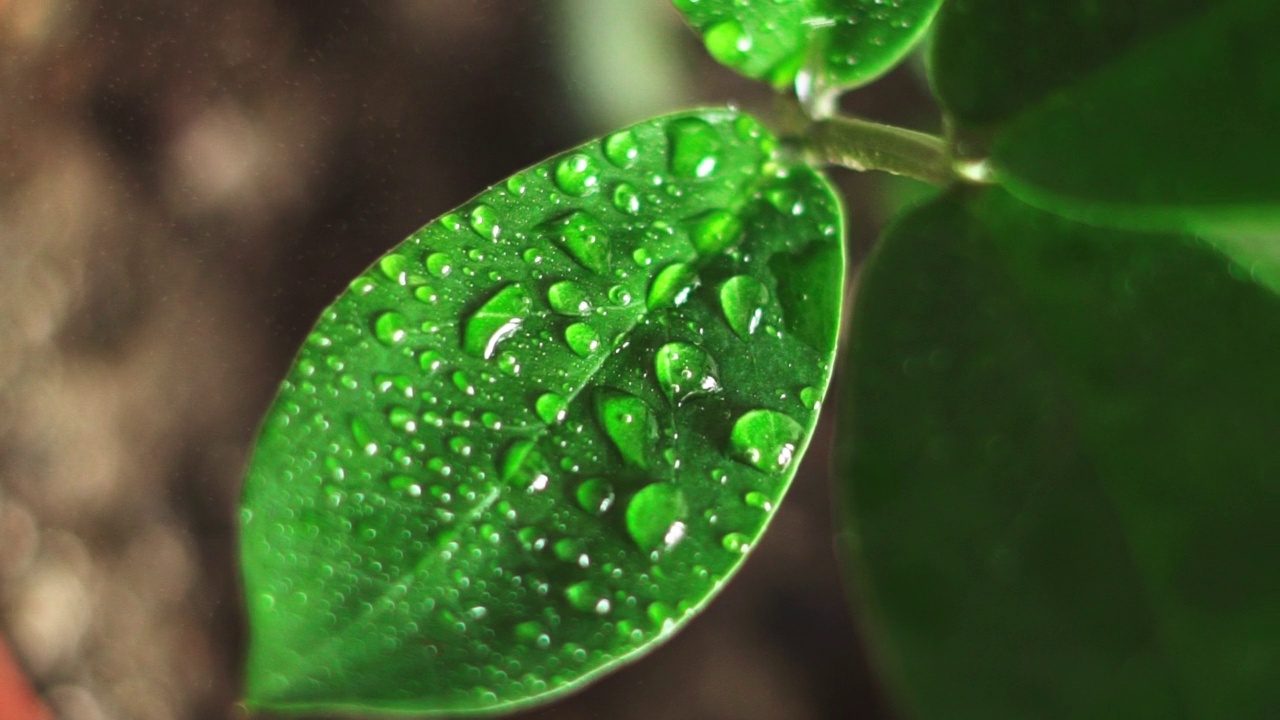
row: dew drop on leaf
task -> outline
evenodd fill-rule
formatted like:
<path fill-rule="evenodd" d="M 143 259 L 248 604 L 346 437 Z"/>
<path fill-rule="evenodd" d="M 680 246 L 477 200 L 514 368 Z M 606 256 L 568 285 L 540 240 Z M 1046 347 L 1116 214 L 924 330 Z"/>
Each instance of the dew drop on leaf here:
<path fill-rule="evenodd" d="M 623 130 L 607 136 L 603 142 L 604 153 L 609 162 L 620 168 L 625 169 L 632 167 L 635 163 L 639 156 L 639 145 L 633 133 L 629 130 Z"/>
<path fill-rule="evenodd" d="M 406 285 L 408 282 L 408 275 L 409 261 L 402 255 L 395 253 L 389 253 L 380 260 L 378 265 L 383 274 L 389 279 L 400 285 Z"/>
<path fill-rule="evenodd" d="M 394 311 L 380 313 L 374 323 L 374 334 L 381 342 L 389 346 L 401 343 L 407 336 L 407 321 L 403 315 Z"/>
<path fill-rule="evenodd" d="M 554 312 L 564 315 L 571 316 L 583 316 L 591 313 L 592 307 L 588 293 L 582 285 L 572 280 L 565 280 L 553 284 L 548 291 L 548 302 Z"/>
<path fill-rule="evenodd" d="M 706 178 L 714 172 L 719 161 L 719 154 L 721 150 L 721 141 L 718 133 L 709 123 L 698 118 L 684 118 L 670 122 L 668 126 L 668 133 L 671 145 L 670 163 L 671 169 L 676 175 L 686 179 Z"/>
<path fill-rule="evenodd" d="M 704 257 L 711 257 L 719 255 L 738 241 L 743 231 L 741 221 L 732 213 L 726 210 L 714 210 L 693 219 L 691 231 L 692 240 L 698 253 Z"/>
<path fill-rule="evenodd" d="M 628 215 L 638 215 L 642 209 L 642 205 L 640 195 L 634 186 L 629 183 L 622 182 L 615 186 L 612 196 L 612 203 L 616 209 Z"/>
<path fill-rule="evenodd" d="M 573 211 L 546 224 L 545 229 L 553 240 L 582 266 L 599 274 L 608 273 L 611 251 L 610 238 L 603 224 L 593 216 L 583 211 Z"/>
<path fill-rule="evenodd" d="M 745 553 L 749 551 L 751 545 L 749 537 L 741 533 L 727 533 L 722 540 L 722 544 L 725 549 L 735 553 Z"/>
<path fill-rule="evenodd" d="M 595 329 L 584 323 L 574 323 L 566 328 L 565 333 L 566 342 L 573 351 L 580 356 L 586 358 L 596 353 L 601 347 L 601 337 Z"/>
<path fill-rule="evenodd" d="M 655 357 L 656 376 L 663 390 L 671 401 L 677 404 L 692 396 L 720 391 L 718 376 L 719 372 L 713 358 L 704 350 L 692 344 L 677 342 L 667 344 L 660 348 Z"/>
<path fill-rule="evenodd" d="M 656 310 L 683 305 L 700 282 L 696 269 L 689 263 L 674 263 L 662 269 L 653 280 L 648 293 L 647 303 L 650 310 Z"/>
<path fill-rule="evenodd" d="M 554 174 L 554 180 L 557 187 L 564 192 L 575 197 L 583 197 L 595 192 L 598 188 L 600 180 L 600 169 L 591 157 L 582 153 L 574 153 L 564 158 L 557 163 Z"/>
<path fill-rule="evenodd" d="M 611 603 L 603 589 L 593 581 L 583 581 L 569 586 L 564 592 L 571 606 L 578 610 L 603 615 L 609 614 L 611 608 Z"/>
<path fill-rule="evenodd" d="M 651 456 L 658 438 L 658 426 L 651 410 L 647 403 L 639 397 L 621 391 L 605 388 L 598 392 L 596 406 L 597 416 L 602 428 L 627 463 L 645 469 L 649 469 Z"/>
<path fill-rule="evenodd" d="M 450 275 L 453 269 L 453 260 L 447 253 L 441 252 L 435 252 L 428 255 L 426 259 L 426 266 L 429 273 L 435 277 L 442 279 Z"/>
<path fill-rule="evenodd" d="M 473 356 L 489 359 L 493 357 L 500 342 L 514 334 L 529 313 L 531 299 L 524 288 L 516 284 L 510 284 L 496 293 L 466 320 L 463 338 L 463 349 Z"/>
<path fill-rule="evenodd" d="M 578 503 L 581 508 L 589 513 L 597 515 L 604 514 L 612 505 L 615 499 L 615 493 L 611 484 L 603 479 L 588 479 L 579 485 L 575 494 Z"/>
<path fill-rule="evenodd" d="M 704 33 L 704 39 L 708 52 L 717 60 L 732 67 L 740 66 L 746 59 L 754 44 L 751 38 L 746 32 L 741 24 L 734 20 L 724 20 L 706 29 Z"/>
<path fill-rule="evenodd" d="M 769 291 L 759 280 L 747 275 L 738 275 L 725 282 L 720 291 L 721 308 L 729 325 L 744 341 L 756 331 L 763 317 L 764 308 L 769 299 Z"/>
<path fill-rule="evenodd" d="M 495 240 L 499 237 L 501 230 L 497 211 L 491 206 L 484 204 L 479 204 L 471 210 L 469 217 L 470 227 L 484 239 Z"/>
<path fill-rule="evenodd" d="M 683 535 L 681 522 L 688 513 L 688 504 L 683 493 L 669 483 L 653 483 L 643 488 L 632 498 L 627 507 L 625 520 L 628 533 L 641 549 L 651 550 L 676 544 Z M 680 532 L 672 533 L 679 524 Z"/>
<path fill-rule="evenodd" d="M 730 455 L 735 459 L 765 472 L 780 473 L 790 466 L 799 443 L 804 434 L 803 427 L 788 415 L 773 410 L 753 410 L 742 415 L 734 424 L 730 437 Z"/>
<path fill-rule="evenodd" d="M 565 398 L 555 393 L 544 393 L 535 400 L 535 411 L 545 424 L 551 425 L 558 424 L 564 420 L 567 412 L 567 402 Z"/>

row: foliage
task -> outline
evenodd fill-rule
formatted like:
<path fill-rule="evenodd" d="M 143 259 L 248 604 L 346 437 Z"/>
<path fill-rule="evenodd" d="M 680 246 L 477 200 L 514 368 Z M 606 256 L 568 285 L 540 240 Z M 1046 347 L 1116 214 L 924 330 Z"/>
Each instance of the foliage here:
<path fill-rule="evenodd" d="M 1280 77 L 1269 71 L 1280 57 L 1267 36 L 1280 17 L 1270 0 L 1113 0 L 933 0 L 675 0 L 718 61 L 781 88 L 795 83 L 809 120 L 780 140 L 747 114 L 708 109 L 648 120 L 522 171 L 412 235 L 359 277 L 319 320 L 267 416 L 244 487 L 241 548 L 251 623 L 247 702 L 271 709 L 485 714 L 548 700 L 654 648 L 710 601 L 764 531 L 804 452 L 831 376 L 843 288 L 843 222 L 838 202 L 815 165 L 831 162 L 908 174 L 944 185 L 942 193 L 894 221 L 862 274 L 841 406 L 840 499 L 852 576 L 901 705 L 919 717 L 1269 717 L 1280 707 L 1280 583 L 1266 554 L 1280 511 L 1279 399 L 1266 377 L 1280 359 L 1279 255 L 1269 241 L 1280 225 Z M 829 90 L 868 82 L 901 60 L 938 13 L 929 69 L 950 129 L 946 141 L 830 114 Z"/>

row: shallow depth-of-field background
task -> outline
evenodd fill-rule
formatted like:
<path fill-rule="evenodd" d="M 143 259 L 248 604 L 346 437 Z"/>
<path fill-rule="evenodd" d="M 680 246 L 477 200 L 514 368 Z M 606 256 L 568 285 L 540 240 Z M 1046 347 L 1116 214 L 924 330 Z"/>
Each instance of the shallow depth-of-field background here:
<path fill-rule="evenodd" d="M 620 125 L 680 107 L 732 102 L 768 113 L 770 93 L 711 62 L 665 0 L 275 0 L 0 0 L 0 631 L 45 699 L 64 720 L 234 718 L 245 631 L 235 557 L 235 503 L 256 423 L 313 319 L 358 271 L 414 229 L 524 166 Z M 834 431 L 828 416 L 773 526 L 740 575 L 689 629 L 643 660 L 564 701 L 523 716 L 541 718 L 888 718 L 891 712 L 849 612 L 833 547 L 827 453 Z M 846 109 L 917 127 L 930 111 L 919 74 L 905 68 L 846 102 Z M 895 192 L 871 178 L 842 173 L 856 255 L 865 252 Z"/>

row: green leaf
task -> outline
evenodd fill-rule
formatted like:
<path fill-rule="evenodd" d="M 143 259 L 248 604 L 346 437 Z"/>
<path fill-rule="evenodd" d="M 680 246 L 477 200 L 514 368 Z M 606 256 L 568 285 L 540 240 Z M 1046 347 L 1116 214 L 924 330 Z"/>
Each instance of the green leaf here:
<path fill-rule="evenodd" d="M 971 194 L 954 192 L 914 212 L 890 230 L 862 275 L 851 344 L 851 381 L 845 385 L 841 468 L 857 583 L 895 681 L 919 718 L 1270 718 L 1280 709 L 1280 583 L 1273 550 L 1280 541 L 1280 383 L 1280 299 L 1234 276 L 1219 254 L 1186 238 L 1093 229 L 1034 210 L 993 189 Z"/>
<path fill-rule="evenodd" d="M 865 84 L 885 73 L 901 61 L 924 34 L 943 0 L 719 0 L 673 0 L 675 5 L 702 36 L 710 54 L 723 64 L 749 77 L 765 80 L 780 88 L 793 82 L 801 70 L 809 71 L 820 85 L 850 87 Z"/>
<path fill-rule="evenodd" d="M 1242 232 L 1274 235 L 1280 228 L 1280 73 L 1280 45 L 1274 38 L 1280 23 L 1280 4 L 1270 0 L 1113 0 L 1104 3 L 1093 0 L 955 0 L 940 13 L 931 61 L 935 87 L 955 126 L 963 155 L 989 156 L 989 173 L 1026 202 L 1087 222 L 1125 228 L 1236 235 Z"/>
<path fill-rule="evenodd" d="M 838 203 L 822 176 L 774 155 L 776 141 L 750 116 L 708 109 L 645 122 L 526 170 L 417 232 L 364 273 L 324 314 L 302 349 L 263 425 L 243 493 L 242 552 L 251 633 L 246 694 L 254 707 L 467 713 L 502 710 L 554 697 L 652 647 L 683 625 L 737 568 L 766 525 L 795 472 L 829 378 L 843 285 L 842 224 Z"/>

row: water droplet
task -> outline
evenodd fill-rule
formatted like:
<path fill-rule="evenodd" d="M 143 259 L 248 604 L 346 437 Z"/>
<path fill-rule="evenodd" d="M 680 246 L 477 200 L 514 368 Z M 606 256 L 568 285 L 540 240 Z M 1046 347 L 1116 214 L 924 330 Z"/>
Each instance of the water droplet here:
<path fill-rule="evenodd" d="M 450 439 L 450 447 L 452 451 L 464 457 L 468 457 L 472 454 L 473 448 L 470 440 L 462 436 L 458 436 Z"/>
<path fill-rule="evenodd" d="M 749 537 L 741 533 L 734 532 L 728 534 L 723 537 L 722 542 L 723 547 L 731 552 L 744 554 L 748 552 L 751 546 Z"/>
<path fill-rule="evenodd" d="M 758 491 L 750 491 L 744 497 L 745 504 L 751 507 L 763 510 L 767 512 L 773 510 L 773 504 L 769 497 L 763 493 Z"/>
<path fill-rule="evenodd" d="M 453 271 L 453 260 L 447 253 L 441 252 L 434 252 L 429 255 L 426 260 L 426 266 L 430 274 L 438 278 L 445 278 Z"/>
<path fill-rule="evenodd" d="M 792 462 L 797 445 L 803 437 L 804 429 L 797 421 L 782 413 L 769 410 L 753 410 L 740 417 L 735 423 L 730 435 L 730 453 L 731 457 L 765 472 L 777 473 L 786 470 Z"/>
<path fill-rule="evenodd" d="M 416 432 L 417 428 L 417 419 L 413 412 L 405 408 L 399 407 L 393 407 L 388 412 L 388 420 L 392 426 L 408 433 Z"/>
<path fill-rule="evenodd" d="M 519 173 L 508 178 L 506 185 L 508 191 L 517 196 L 526 194 L 528 187 L 528 180 L 525 173 Z"/>
<path fill-rule="evenodd" d="M 720 294 L 721 306 L 728 324 L 744 340 L 754 333 L 762 320 L 764 308 L 769 299 L 769 291 L 762 282 L 750 276 L 740 275 L 730 279 L 721 287 Z"/>
<path fill-rule="evenodd" d="M 705 350 L 690 344 L 677 342 L 664 345 L 657 353 L 655 359 L 655 368 L 658 381 L 670 400 L 678 404 L 691 396 L 719 392 L 718 369 L 713 359 Z"/>
<path fill-rule="evenodd" d="M 614 285 L 609 289 L 608 294 L 610 302 L 617 306 L 624 307 L 630 304 L 632 300 L 632 296 L 628 288 L 622 285 Z"/>
<path fill-rule="evenodd" d="M 439 296 L 436 290 L 428 286 L 419 286 L 414 291 L 414 295 L 419 301 L 430 304 L 438 303 Z"/>
<path fill-rule="evenodd" d="M 591 313 L 592 307 L 587 290 L 577 282 L 567 280 L 553 284 L 548 291 L 548 301 L 552 309 L 559 314 L 573 316 L 583 316 Z"/>
<path fill-rule="evenodd" d="M 545 227 L 554 241 L 559 245 L 582 266 L 599 274 L 607 274 L 609 269 L 611 247 L 609 235 L 602 224 L 593 216 L 581 211 L 574 211 L 549 223 Z"/>
<path fill-rule="evenodd" d="M 682 305 L 700 282 L 696 269 L 688 263 L 673 263 L 660 271 L 654 279 L 650 287 L 647 300 L 649 309 L 653 310 Z"/>
<path fill-rule="evenodd" d="M 673 538 L 677 543 L 681 537 L 671 537 L 673 529 L 679 523 L 681 527 L 680 536 L 684 536 L 682 519 L 688 514 L 688 504 L 682 492 L 669 483 L 654 483 L 643 488 L 631 499 L 626 511 L 626 524 L 628 532 L 639 547 L 646 551 L 673 544 L 666 541 Z"/>
<path fill-rule="evenodd" d="M 565 592 L 566 597 L 571 605 L 578 610 L 603 615 L 608 614 L 611 609 L 611 603 L 603 589 L 592 581 L 584 581 L 569 586 Z"/>
<path fill-rule="evenodd" d="M 452 379 L 455 386 L 466 395 L 473 396 L 476 394 L 476 387 L 467 374 L 459 370 L 452 375 Z"/>
<path fill-rule="evenodd" d="M 545 393 L 535 400 L 535 410 L 539 417 L 548 425 L 558 424 L 564 420 L 567 414 L 567 399 L 555 393 Z"/>
<path fill-rule="evenodd" d="M 554 176 L 554 182 L 563 192 L 576 197 L 584 197 L 597 191 L 600 180 L 600 170 L 597 164 L 590 156 L 580 153 L 574 153 L 562 159 L 556 166 Z"/>
<path fill-rule="evenodd" d="M 429 372 L 436 372 L 444 365 L 444 357 L 437 351 L 428 350 L 423 352 L 419 356 L 419 365 L 422 370 Z"/>
<path fill-rule="evenodd" d="M 741 222 L 735 214 L 726 210 L 712 210 L 691 220 L 691 236 L 696 249 L 701 256 L 708 257 L 718 255 L 738 242 L 743 230 Z"/>
<path fill-rule="evenodd" d="M 819 391 L 812 387 L 805 387 L 800 390 L 799 396 L 801 401 L 806 408 L 817 412 L 821 406 L 822 395 Z"/>
<path fill-rule="evenodd" d="M 632 167 L 639 156 L 639 146 L 633 133 L 628 130 L 622 130 L 606 137 L 603 143 L 604 154 L 609 161 L 616 166 L 624 169 Z"/>
<path fill-rule="evenodd" d="M 515 442 L 507 451 L 501 464 L 501 476 L 503 481 L 516 485 L 522 485 L 531 490 L 537 491 L 545 489 L 549 481 L 548 466 L 544 456 L 531 439 Z"/>
<path fill-rule="evenodd" d="M 706 178 L 714 172 L 719 159 L 718 154 L 721 149 L 721 141 L 718 132 L 707 122 L 698 118 L 682 118 L 671 122 L 668 127 L 668 133 L 671 145 L 670 165 L 672 170 L 676 175 L 686 178 Z"/>
<path fill-rule="evenodd" d="M 531 304 L 531 299 L 525 289 L 517 284 L 511 284 L 496 293 L 466 320 L 463 338 L 463 349 L 469 354 L 486 359 L 492 358 L 499 344 L 515 333 L 528 314 Z"/>
<path fill-rule="evenodd" d="M 704 41 L 708 51 L 715 59 L 727 65 L 735 67 L 739 66 L 745 62 L 754 44 L 752 39 L 740 23 L 733 20 L 724 20 L 706 29 L 704 33 Z"/>
<path fill-rule="evenodd" d="M 379 268 L 387 278 L 395 282 L 400 285 L 406 285 L 408 282 L 408 277 L 409 261 L 402 255 L 395 253 L 390 253 L 379 260 Z"/>
<path fill-rule="evenodd" d="M 374 334 L 381 342 L 387 345 L 395 345 L 403 341 L 407 336 L 407 320 L 401 313 L 390 311 L 380 314 L 374 322 Z"/>
<path fill-rule="evenodd" d="M 615 494 L 612 485 L 605 480 L 596 478 L 587 480 L 578 486 L 576 493 L 576 498 L 580 507 L 590 513 L 598 515 L 603 514 L 611 507 L 615 499 Z"/>
<path fill-rule="evenodd" d="M 497 211 L 489 205 L 479 204 L 472 209 L 469 216 L 470 226 L 478 235 L 485 239 L 494 240 L 498 239 L 501 229 Z"/>
<path fill-rule="evenodd" d="M 391 489 L 398 492 L 403 492 L 413 497 L 419 497 L 422 493 L 422 489 L 415 479 L 411 477 L 403 475 L 392 476 L 388 482 Z"/>
<path fill-rule="evenodd" d="M 605 387 L 597 395 L 596 409 L 599 422 L 626 462 L 648 470 L 650 463 L 649 458 L 654 448 L 658 435 L 657 423 L 647 403 L 634 395 Z"/>
<path fill-rule="evenodd" d="M 361 448 L 365 454 L 372 456 L 378 452 L 378 446 L 375 439 L 366 422 L 360 418 L 352 418 L 350 425 L 352 436 L 357 446 Z"/>
<path fill-rule="evenodd" d="M 624 182 L 615 186 L 612 197 L 612 201 L 615 208 L 621 212 L 630 215 L 636 215 L 640 213 L 642 206 L 640 195 L 634 186 Z"/>
<path fill-rule="evenodd" d="M 584 323 L 574 323 L 565 329 L 565 338 L 568 345 L 575 353 L 584 358 L 589 357 L 598 351 L 601 346 L 601 339 L 599 333 L 592 327 Z"/>

